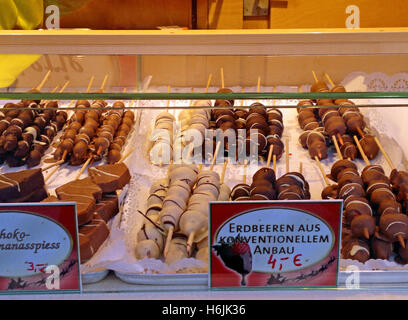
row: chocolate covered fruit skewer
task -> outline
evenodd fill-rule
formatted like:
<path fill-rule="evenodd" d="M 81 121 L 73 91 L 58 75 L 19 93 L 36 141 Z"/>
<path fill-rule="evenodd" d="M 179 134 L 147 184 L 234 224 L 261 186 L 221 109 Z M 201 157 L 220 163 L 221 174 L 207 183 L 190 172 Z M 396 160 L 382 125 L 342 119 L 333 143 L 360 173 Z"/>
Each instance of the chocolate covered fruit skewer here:
<path fill-rule="evenodd" d="M 242 183 L 236 185 L 232 188 L 231 193 L 231 200 L 234 201 L 245 201 L 250 200 L 250 186 L 246 183 L 247 177 L 247 167 L 248 161 L 246 158 L 244 161 L 243 171 L 244 170 L 243 176 Z"/>
<path fill-rule="evenodd" d="M 83 172 L 91 162 L 92 161 L 95 159 L 93 153 L 94 152 L 91 152 L 89 157 L 83 165 L 77 175 L 75 179 L 76 180 L 78 180 Z M 133 152 L 134 148 L 131 148 L 127 154 L 126 154 L 115 163 L 121 163 Z M 95 155 L 99 156 L 98 151 L 97 154 Z M 99 151 L 100 149 L 97 150 Z"/>
<path fill-rule="evenodd" d="M 287 165 L 287 172 L 277 180 L 276 179 L 275 171 L 268 166 L 260 169 L 253 175 L 251 187 L 245 184 L 246 180 L 244 180 L 244 184 L 239 184 L 234 187 L 231 194 L 231 198 L 233 201 L 248 200 L 289 200 L 310 199 L 309 185 L 300 172 L 289 172 L 289 165 Z M 289 157 L 289 150 L 287 144 L 286 151 L 286 157 Z M 269 153 L 273 152 L 270 148 Z M 268 160 L 267 164 L 270 164 Z"/>
<path fill-rule="evenodd" d="M 385 158 L 391 169 L 390 180 L 394 194 L 396 194 L 397 199 L 402 205 L 406 212 L 407 206 L 408 192 L 406 186 L 408 182 L 408 173 L 405 171 L 398 171 L 395 167 L 388 155 L 379 141 L 377 137 L 375 137 L 375 141 L 382 153 Z M 403 245 L 401 242 L 397 251 L 398 255 L 395 261 L 402 263 L 408 263 L 408 249 L 407 240 L 404 240 Z M 383 228 L 387 229 L 387 227 L 390 228 L 383 220 Z M 400 213 L 400 210 L 395 210 L 394 213 Z M 400 215 L 399 220 L 404 219 Z M 382 216 L 387 212 L 383 211 Z M 378 241 L 380 244 L 384 244 L 382 242 Z M 398 222 L 402 223 L 405 221 L 400 221 Z M 380 221 L 380 227 L 381 225 L 381 219 Z M 395 224 L 395 220 L 393 223 Z"/>
<path fill-rule="evenodd" d="M 138 260 L 145 258 L 145 257 L 158 259 L 163 251 L 165 238 L 164 237 L 166 231 L 160 225 L 160 212 L 163 207 L 163 200 L 165 199 L 169 189 L 169 177 L 172 161 L 169 165 L 167 172 L 166 177 L 155 181 L 150 188 L 149 195 L 147 202 L 147 209 L 144 217 L 148 219 L 143 224 L 141 229 L 137 235 L 137 242 L 135 250 L 135 255 Z"/>
<path fill-rule="evenodd" d="M 363 160 L 364 161 L 366 166 L 369 166 L 370 164 L 370 162 L 363 149 L 357 137 L 357 136 L 354 135 L 353 137 L 358 148 Z"/>
<path fill-rule="evenodd" d="M 347 99 L 338 99 L 333 102 L 339 106 L 338 110 L 347 126 L 347 132 L 353 135 L 358 134 L 361 138 L 360 143 L 368 159 L 374 159 L 377 155 L 379 151 L 373 135 L 364 132 L 366 125 L 364 117 L 356 106 L 355 106 L 353 102 Z M 329 75 L 326 72 L 325 75 L 332 87 L 331 92 L 346 92 L 344 86 L 334 84 Z"/>
<path fill-rule="evenodd" d="M 173 114 L 169 113 L 170 99 L 168 98 L 167 103 L 166 111 L 159 113 L 155 119 L 154 129 L 161 131 L 165 130 L 168 134 L 166 136 L 161 134 L 156 137 L 155 134 L 152 138 L 154 142 L 151 146 L 149 152 L 151 161 L 156 159 L 159 161 L 152 161 L 152 163 L 161 167 L 163 164 L 163 156 L 164 150 L 168 150 L 169 156 L 169 160 L 173 160 L 172 156 L 174 152 L 173 149 L 173 141 L 174 125 L 176 120 Z M 168 86 L 168 93 L 171 93 L 171 88 L 172 87 Z"/>
<path fill-rule="evenodd" d="M 345 122 L 341 115 L 336 107 L 331 107 L 335 103 L 330 99 L 320 99 L 316 101 L 318 105 L 322 106 L 318 110 L 319 117 L 320 117 L 324 127 L 325 132 L 330 136 L 336 136 L 338 140 L 343 147 L 344 143 L 342 135 L 346 133 L 347 127 Z M 315 85 L 311 87 L 311 92 L 330 92 L 330 91 L 326 84 L 323 82 L 316 81 L 317 79 L 315 74 L 312 70 L 315 80 Z M 323 107 L 325 105 L 330 107 Z"/>
<path fill-rule="evenodd" d="M 406 211 L 406 193 L 404 177 L 408 176 L 407 172 L 401 171 L 397 171 L 391 160 L 381 145 L 379 140 L 375 138 L 376 143 L 386 159 L 391 168 L 391 173 L 389 183 L 390 188 L 394 193 L 394 198 L 388 202 L 390 206 L 382 206 L 380 202 L 378 206 L 379 208 L 377 212 L 381 214 L 380 219 L 380 231 L 386 235 L 389 239 L 400 242 L 401 250 L 402 251 L 406 250 L 406 241 L 408 238 L 408 220 L 405 215 L 401 213 L 401 205 L 404 207 Z M 402 204 L 398 206 L 396 201 L 400 201 Z M 399 226 L 400 230 L 396 230 Z"/>
<path fill-rule="evenodd" d="M 54 153 L 54 159 L 58 161 L 63 160 L 65 161 L 68 154 L 73 150 L 74 142 L 84 122 L 84 114 L 87 110 L 76 110 L 67 122 L 67 125 L 64 130 L 63 135 L 60 139 L 60 142 L 56 149 Z M 82 107 L 86 108 L 90 106 L 89 102 L 85 100 L 78 100 L 76 103 L 75 108 Z M 89 84 L 86 93 L 90 92 L 90 86 Z M 89 83 L 91 84 L 93 77 Z"/>
<path fill-rule="evenodd" d="M 48 181 L 51 177 L 60 167 L 66 161 L 67 157 L 73 150 L 76 140 L 82 136 L 82 135 L 90 141 L 89 135 L 91 128 L 87 130 L 84 124 L 86 110 L 76 110 L 67 122 L 67 125 L 60 140 L 60 142 L 56 149 L 54 153 L 54 159 L 57 160 L 58 165 L 49 173 L 45 179 Z M 76 104 L 75 108 L 80 107 L 86 108 L 86 109 L 90 107 L 90 103 L 85 100 L 78 100 Z M 86 92 L 87 93 L 90 91 L 94 76 L 92 76 L 89 82 Z M 107 77 L 106 76 L 101 86 L 100 90 L 103 91 L 104 87 L 103 87 L 106 82 Z M 94 130 L 92 126 L 92 132 Z"/>
<path fill-rule="evenodd" d="M 390 184 L 389 179 L 385 176 L 384 171 L 379 165 L 370 165 L 370 164 L 356 136 L 355 137 L 356 143 L 366 162 L 366 166 L 362 173 L 362 177 L 364 182 L 367 186 L 366 192 L 368 197 L 370 197 L 370 203 L 377 211 L 377 215 L 380 215 L 379 226 L 380 231 L 388 238 L 392 241 L 399 241 L 402 247 L 405 247 L 405 241 L 408 237 L 408 225 L 406 216 L 400 213 L 400 209 L 397 204 L 395 195 L 391 192 L 392 188 Z"/>
<path fill-rule="evenodd" d="M 354 164 L 349 160 L 344 160 L 341 158 L 332 167 L 332 178 L 339 184 L 330 185 L 322 167 L 318 161 L 319 168 L 325 181 L 326 186 L 322 192 L 322 199 L 343 199 L 344 203 L 344 221 L 342 231 L 343 236 L 342 251 L 344 257 L 358 260 L 363 262 L 370 258 L 367 240 L 375 231 L 375 220 L 372 216 L 372 209 L 369 203 L 365 198 L 365 192 L 363 186 L 363 182 Z M 337 155 L 341 157 L 341 153 Z"/>
<path fill-rule="evenodd" d="M 109 146 L 109 149 L 107 153 L 107 159 L 108 163 L 115 163 L 123 157 L 121 153 L 128 137 L 133 127 L 135 120 L 135 116 L 133 111 L 129 110 L 121 112 L 117 115 L 121 115 L 121 121 L 116 131 L 115 130 L 115 135 L 112 142 Z M 109 117 L 114 117 L 116 112 L 114 110 L 109 112 L 112 114 L 108 113 L 108 117 L 106 119 L 109 124 Z M 119 109 L 125 107 L 122 101 L 115 102 Z M 133 107 L 134 99 L 129 104 L 129 108 Z M 137 87 L 134 91 L 137 92 Z"/>
<path fill-rule="evenodd" d="M 159 220 L 160 224 L 167 234 L 166 236 L 163 254 L 166 259 L 174 233 L 174 232 L 179 230 L 179 221 L 181 216 L 186 209 L 196 177 L 198 172 L 195 166 L 186 165 L 180 164 L 182 165 L 176 165 L 175 169 L 179 171 L 185 170 L 184 178 L 175 173 L 174 174 L 169 166 L 168 174 L 166 179 L 170 179 L 167 190 L 167 193 L 162 202 L 162 207 L 159 216 Z M 186 161 L 189 161 L 193 151 L 193 143 L 188 146 L 190 146 Z M 187 181 L 182 179 L 187 178 Z"/>
<path fill-rule="evenodd" d="M 115 120 L 113 125 L 109 124 L 101 126 L 101 121 L 104 116 L 103 108 L 107 106 L 107 103 L 103 100 L 94 100 L 84 114 L 84 123 L 83 127 L 79 129 L 79 134 L 75 139 L 70 158 L 70 165 L 76 165 L 84 163 L 89 163 L 100 159 L 101 152 L 106 150 L 113 138 L 114 132 L 118 125 L 118 121 Z M 100 88 L 97 92 L 104 92 L 108 75 L 106 75 Z M 118 110 L 123 112 L 124 111 L 118 108 Z M 121 113 L 117 116 L 120 117 Z"/>
<path fill-rule="evenodd" d="M 190 257 L 193 243 L 202 240 L 208 233 L 208 220 L 209 210 L 208 205 L 209 201 L 213 201 L 217 200 L 219 195 L 220 179 L 219 175 L 213 170 L 220 147 L 220 143 L 218 141 L 211 164 L 208 170 L 204 170 L 200 171 L 197 177 L 197 182 L 192 195 L 189 200 L 187 208 L 181 215 L 179 225 L 181 233 L 188 237 L 187 244 L 187 252 Z M 206 194 L 203 198 L 203 193 Z"/>
<path fill-rule="evenodd" d="M 311 195 L 310 196 L 309 185 L 302 173 L 298 172 L 289 172 L 289 139 L 286 139 L 286 160 L 287 164 L 286 168 L 286 172 L 284 175 L 277 179 L 274 187 L 276 191 L 276 196 L 277 200 L 299 200 L 310 199 Z M 253 178 L 255 180 L 255 174 Z"/>
<path fill-rule="evenodd" d="M 35 166 L 39 164 L 44 154 L 53 141 L 57 134 L 62 128 L 66 122 L 67 115 L 65 111 L 57 111 L 53 108 L 57 108 L 59 100 L 52 101 L 46 100 L 42 109 L 43 110 L 34 120 L 34 127 L 40 128 L 40 136 L 39 140 L 43 143 L 36 142 L 33 135 L 32 147 L 28 155 L 26 160 L 28 168 Z M 70 81 L 68 79 L 59 91 L 60 94 L 65 90 L 68 85 Z M 32 131 L 28 131 L 27 133 L 32 133 Z M 45 171 L 44 167 L 42 170 Z"/>
<path fill-rule="evenodd" d="M 27 156 L 30 151 L 32 142 L 38 143 L 48 142 L 48 137 L 42 134 L 42 128 L 55 116 L 54 111 L 48 110 L 45 112 L 41 112 L 41 108 L 39 108 L 39 104 L 44 105 L 41 100 L 22 100 L 17 103 L 6 103 L 0 113 L 0 162 L 6 161 L 10 167 L 22 166 L 27 163 Z M 39 93 L 48 79 L 51 71 L 48 71 L 38 86 L 29 90 L 29 92 Z M 37 142 L 37 136 L 41 139 Z"/>

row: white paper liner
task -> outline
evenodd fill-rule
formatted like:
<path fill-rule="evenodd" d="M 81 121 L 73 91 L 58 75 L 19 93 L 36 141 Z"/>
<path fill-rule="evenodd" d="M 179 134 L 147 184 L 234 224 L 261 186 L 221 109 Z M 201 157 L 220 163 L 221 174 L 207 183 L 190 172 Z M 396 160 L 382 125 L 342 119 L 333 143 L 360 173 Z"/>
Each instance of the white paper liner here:
<path fill-rule="evenodd" d="M 371 259 L 363 263 L 355 260 L 347 259 L 341 259 L 340 262 L 340 267 L 339 265 L 341 271 L 347 271 L 347 267 L 353 266 L 358 267 L 359 271 L 385 271 L 390 270 L 388 271 L 404 270 L 408 270 L 408 265 L 399 264 L 393 261 L 394 255 L 393 255 L 390 260 L 391 261 L 379 259 Z"/>

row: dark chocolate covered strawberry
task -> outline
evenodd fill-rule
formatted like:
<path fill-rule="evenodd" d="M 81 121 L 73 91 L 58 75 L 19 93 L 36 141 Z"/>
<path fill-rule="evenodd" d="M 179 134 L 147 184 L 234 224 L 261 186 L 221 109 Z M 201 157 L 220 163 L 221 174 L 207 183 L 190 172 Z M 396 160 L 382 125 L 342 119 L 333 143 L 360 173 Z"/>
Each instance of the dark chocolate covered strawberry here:
<path fill-rule="evenodd" d="M 214 245 L 213 248 L 218 256 L 220 256 L 226 267 L 235 271 L 242 275 L 241 285 L 246 286 L 245 276 L 251 272 L 252 268 L 252 256 L 249 245 L 245 242 L 241 242 L 237 240 L 233 243 L 222 243 L 218 245 Z"/>

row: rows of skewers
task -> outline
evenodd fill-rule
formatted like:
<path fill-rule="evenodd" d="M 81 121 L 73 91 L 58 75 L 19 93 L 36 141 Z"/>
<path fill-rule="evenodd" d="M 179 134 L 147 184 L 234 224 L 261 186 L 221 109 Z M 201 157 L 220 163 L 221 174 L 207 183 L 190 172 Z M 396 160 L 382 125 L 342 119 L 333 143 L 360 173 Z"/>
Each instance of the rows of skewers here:
<path fill-rule="evenodd" d="M 234 100 L 217 100 L 212 109 L 209 101 L 194 102 L 194 106 L 203 106 L 203 109 L 183 110 L 179 116 L 181 127 L 176 134 L 181 146 L 180 151 L 181 157 L 172 159 L 175 163 L 170 165 L 167 177 L 152 185 L 145 214 L 146 220 L 138 236 L 137 258 L 164 256 L 168 263 L 193 255 L 206 260 L 208 249 L 207 239 L 208 203 L 215 200 L 287 200 L 310 199 L 309 186 L 300 169 L 297 173 L 288 171 L 281 178 L 276 178 L 276 162 L 282 155 L 285 149 L 281 140 L 283 129 L 282 113 L 277 108 L 268 108 L 257 102 L 246 108 L 233 108 Z M 397 260 L 408 263 L 407 242 L 408 234 L 406 212 L 408 200 L 408 176 L 406 172 L 393 169 L 389 177 L 380 166 L 368 163 L 380 150 L 386 155 L 376 137 L 367 133 L 364 118 L 352 101 L 339 99 L 333 100 L 316 100 L 299 102 L 298 115 L 299 124 L 305 131 L 300 138 L 301 145 L 307 148 L 311 157 L 317 161 L 327 158 L 327 146 L 333 141 L 340 160 L 333 165 L 329 176 L 336 184 L 328 183 L 322 194 L 323 199 L 334 198 L 344 200 L 343 256 L 364 262 L 371 258 L 389 259 L 393 252 L 397 253 Z M 38 165 L 44 152 L 52 143 L 58 131 L 62 131 L 61 139 L 56 144 L 54 159 L 59 165 L 65 162 L 85 167 L 105 156 L 109 163 L 117 163 L 122 157 L 121 152 L 134 122 L 133 111 L 125 111 L 124 101 L 116 101 L 110 110 L 105 101 L 99 100 L 91 102 L 81 100 L 76 102 L 70 118 L 67 111 L 57 110 L 58 101 L 25 101 L 12 105 L 6 105 L 0 114 L 0 129 L 2 133 L 0 140 L 0 153 L 10 166 L 27 163 L 29 167 Z M 254 130 L 258 155 L 268 157 L 267 165 L 254 174 L 251 185 L 246 184 L 246 180 L 231 190 L 223 182 L 227 161 L 221 177 L 212 169 L 220 147 L 215 138 L 206 139 L 205 129 L 226 131 L 243 129 Z M 155 128 L 168 130 L 169 139 L 158 138 L 154 142 L 156 152 L 162 152 L 157 144 L 169 145 L 173 149 L 177 149 L 176 144 L 172 146 L 175 116 L 166 110 L 155 120 Z M 195 148 L 203 148 L 206 143 L 210 145 L 203 158 L 213 161 L 209 171 L 196 166 L 179 164 L 180 160 L 193 158 Z M 243 139 L 224 143 L 224 154 L 250 143 L 255 138 L 247 135 Z M 330 90 L 325 82 L 316 81 L 311 92 L 345 92 L 344 87 L 333 85 Z M 199 131 L 204 144 L 192 144 L 188 134 L 190 128 Z M 367 165 L 360 174 L 352 161 L 357 157 L 361 157 Z M 219 92 L 232 92 L 223 85 Z M 272 158 L 274 163 L 274 169 L 269 168 Z M 21 162 L 11 160 L 10 154 Z"/>
<path fill-rule="evenodd" d="M 377 155 L 379 151 L 378 147 L 374 140 L 374 136 L 366 132 L 367 128 L 364 117 L 353 101 L 346 99 L 320 99 L 316 100 L 303 100 L 298 103 L 298 120 L 300 127 L 305 131 L 300 135 L 299 140 L 303 148 L 308 149 L 310 155 L 313 160 L 317 156 L 320 160 L 328 158 L 328 146 L 332 144 L 339 144 L 339 151 L 344 158 L 348 158 L 352 160 L 357 157 L 362 158 L 354 141 L 354 137 L 360 137 L 359 142 L 366 155 L 369 159 L 374 159 Z M 319 81 L 314 72 L 315 82 L 311 88 L 311 92 L 346 92 L 345 86 L 335 85 L 331 79 L 326 73 L 326 75 L 331 85 L 330 90 L 325 82 Z"/>
<path fill-rule="evenodd" d="M 4 129 L 5 147 L 8 153 L 23 159 L 21 144 L 29 148 L 25 155 L 28 169 L 9 172 L 0 174 L 0 202 L 54 202 L 67 201 L 76 203 L 76 210 L 79 232 L 80 260 L 82 264 L 91 259 L 109 236 L 108 222 L 119 212 L 120 194 L 131 178 L 127 165 L 123 161 L 133 152 L 132 147 L 124 155 L 122 152 L 135 122 L 133 110 L 126 110 L 123 101 L 115 101 L 110 109 L 104 100 L 93 101 L 79 100 L 71 110 L 58 110 L 58 101 L 30 101 L 24 100 L 14 105 L 7 104 L 0 114 L 7 118 L 13 116 L 8 127 Z M 74 165 L 83 164 L 72 181 L 65 181 L 52 190 L 49 186 L 49 181 L 65 162 Z M 55 160 L 49 165 L 38 168 L 31 168 L 41 163 L 42 152 L 34 164 L 33 153 L 39 152 L 38 146 L 47 148 L 52 145 L 57 148 L 54 152 Z M 18 133 L 16 142 L 10 138 L 10 130 Z M 48 72 L 46 77 L 34 91 L 38 92 L 50 74 Z M 96 162 L 103 159 L 105 163 L 92 163 L 84 157 Z M 53 167 L 55 168 L 44 177 L 44 173 Z M 56 135 L 57 131 L 62 131 L 58 141 Z M 88 177 L 81 177 L 87 168 Z M 107 78 L 106 76 L 100 90 L 102 91 Z M 87 90 L 88 93 L 93 80 L 93 76 Z M 12 144 L 16 146 L 15 150 L 10 149 Z M 67 87 L 67 81 L 60 93 Z M 19 127 L 20 131 L 13 128 Z"/>
<path fill-rule="evenodd" d="M 254 157 L 265 160 L 271 145 L 273 145 L 273 155 L 279 161 L 284 151 L 284 145 L 281 140 L 284 128 L 282 111 L 274 107 L 268 108 L 258 101 L 245 108 L 241 102 L 241 106 L 234 106 L 235 102 L 233 99 L 218 99 L 213 102 L 209 100 L 190 101 L 190 105 L 195 108 L 184 108 L 177 117 L 169 109 L 169 100 L 165 111 L 159 113 L 155 119 L 152 133 L 150 137 L 149 156 L 151 162 L 156 165 L 162 165 L 171 161 L 178 162 L 182 161 L 191 155 L 194 160 L 198 162 L 203 161 L 207 163 L 211 162 L 217 143 L 221 140 L 221 150 L 220 155 L 233 159 L 241 164 L 245 158 Z M 231 89 L 224 87 L 223 69 L 221 67 L 221 79 L 222 85 L 217 93 L 232 93 Z M 212 77 L 210 73 L 205 91 L 207 93 Z M 260 90 L 260 78 L 258 78 L 257 92 Z"/>

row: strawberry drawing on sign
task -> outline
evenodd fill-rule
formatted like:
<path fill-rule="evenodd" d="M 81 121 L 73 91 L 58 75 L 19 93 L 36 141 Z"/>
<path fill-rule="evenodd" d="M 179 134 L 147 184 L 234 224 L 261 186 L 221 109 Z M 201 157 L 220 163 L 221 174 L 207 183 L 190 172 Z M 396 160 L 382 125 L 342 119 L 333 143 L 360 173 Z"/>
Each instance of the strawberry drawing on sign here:
<path fill-rule="evenodd" d="M 217 245 L 214 245 L 213 248 L 217 255 L 221 257 L 221 259 L 226 267 L 237 272 L 237 273 L 241 275 L 241 285 L 245 287 L 246 283 L 245 277 L 252 271 L 252 254 L 248 243 L 237 240 L 232 243 L 227 243 L 223 242 Z"/>

